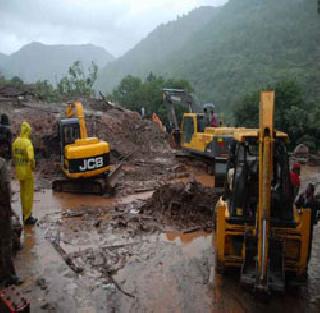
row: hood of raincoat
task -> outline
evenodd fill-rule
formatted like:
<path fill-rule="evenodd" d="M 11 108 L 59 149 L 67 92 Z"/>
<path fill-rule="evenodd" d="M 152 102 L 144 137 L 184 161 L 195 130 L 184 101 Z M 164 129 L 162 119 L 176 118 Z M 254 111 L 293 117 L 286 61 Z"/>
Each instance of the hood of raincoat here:
<path fill-rule="evenodd" d="M 25 121 L 21 124 L 20 137 L 29 138 L 30 138 L 32 128 L 31 127 L 29 123 Z"/>

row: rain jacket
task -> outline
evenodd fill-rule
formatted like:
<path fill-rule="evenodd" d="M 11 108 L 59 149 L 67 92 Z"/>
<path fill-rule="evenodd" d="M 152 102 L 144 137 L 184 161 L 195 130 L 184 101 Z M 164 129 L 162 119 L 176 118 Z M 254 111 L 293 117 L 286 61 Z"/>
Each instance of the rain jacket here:
<path fill-rule="evenodd" d="M 28 122 L 24 121 L 21 126 L 20 136 L 16 138 L 14 142 L 12 147 L 15 164 L 16 169 L 16 173 L 17 179 L 21 181 L 29 179 L 33 176 L 32 173 L 35 165 L 34 156 L 34 152 L 33 145 L 30 139 L 31 127 Z"/>

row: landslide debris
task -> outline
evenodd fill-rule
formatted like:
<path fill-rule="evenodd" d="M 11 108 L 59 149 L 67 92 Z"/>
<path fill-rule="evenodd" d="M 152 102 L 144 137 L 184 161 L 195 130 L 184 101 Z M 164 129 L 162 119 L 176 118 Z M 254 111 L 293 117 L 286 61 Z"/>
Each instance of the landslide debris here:
<path fill-rule="evenodd" d="M 141 209 L 141 212 L 152 212 L 157 218 L 160 223 L 169 225 L 173 225 L 182 229 L 193 229 L 197 228 L 208 229 L 212 228 L 214 207 L 218 199 L 218 196 L 212 188 L 206 187 L 194 180 L 187 182 L 174 182 L 166 184 L 158 188 L 153 194 L 152 198 L 146 202 Z"/>
<path fill-rule="evenodd" d="M 88 101 L 83 101 L 85 111 L 85 118 L 89 136 L 95 136 L 108 142 L 111 147 L 112 165 L 121 162 L 127 166 L 123 169 L 121 186 L 118 190 L 126 194 L 126 189 L 131 193 L 138 189 L 143 190 L 156 187 L 159 180 L 167 174 L 169 168 L 175 165 L 175 159 L 166 138 L 166 133 L 160 130 L 152 121 L 142 118 L 138 113 L 119 107 L 105 106 L 101 100 L 92 99 Z M 14 138 L 19 135 L 21 123 L 25 120 L 29 122 L 33 130 L 32 137 L 36 158 L 37 185 L 41 188 L 50 188 L 52 180 L 60 173 L 60 148 L 57 127 L 59 119 L 65 117 L 65 104 L 61 103 L 54 104 L 36 103 L 29 103 L 27 107 L 16 108 L 12 107 L 8 112 Z M 150 181 L 147 185 L 139 186 L 137 181 Z"/>
<path fill-rule="evenodd" d="M 143 120 L 138 113 L 122 108 L 110 108 L 105 111 L 99 111 L 86 107 L 85 103 L 86 113 L 85 117 L 88 130 L 89 136 L 96 136 L 110 143 L 113 157 L 118 158 L 131 155 L 143 156 L 169 152 L 170 148 L 166 140 L 166 134 L 162 131 L 150 120 Z M 59 143 L 57 135 L 57 123 L 59 119 L 64 117 L 65 106 L 62 103 L 52 107 L 47 104 L 40 107 L 36 105 L 17 109 L 13 109 L 8 113 L 12 128 L 13 136 L 19 135 L 21 123 L 25 120 L 29 122 L 33 129 L 32 138 L 36 154 L 40 157 L 48 158 L 59 153 Z"/>

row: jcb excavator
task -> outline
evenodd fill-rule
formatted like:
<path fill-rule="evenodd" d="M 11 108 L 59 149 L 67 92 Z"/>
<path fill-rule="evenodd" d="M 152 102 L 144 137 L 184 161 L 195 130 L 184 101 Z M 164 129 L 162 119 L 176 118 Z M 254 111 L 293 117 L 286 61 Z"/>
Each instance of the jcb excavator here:
<path fill-rule="evenodd" d="M 199 113 L 193 112 L 193 100 L 192 96 L 182 89 L 163 89 L 163 98 L 168 107 L 168 116 L 174 128 L 173 133 L 177 145 L 185 152 L 194 156 L 202 159 L 208 163 L 208 168 L 215 177 L 215 186 L 220 187 L 224 185 L 225 173 L 227 158 L 228 156 L 229 146 L 233 138 L 234 132 L 239 128 L 231 127 L 226 127 L 221 125 L 218 127 L 208 127 L 208 116 L 204 113 Z M 175 102 L 187 108 L 189 112 L 183 114 L 183 117 L 180 128 L 178 124 L 175 111 Z M 208 104 L 205 106 L 206 110 L 214 109 L 213 104 Z"/>
<path fill-rule="evenodd" d="M 251 130 L 245 129 L 236 131 L 234 135 L 234 142 L 231 147 L 226 176 L 225 193 L 217 203 L 215 212 L 216 218 L 215 244 L 216 248 L 216 272 L 222 272 L 231 268 L 238 268 L 241 273 L 240 279 L 243 284 L 251 285 L 257 290 L 268 292 L 272 290 L 283 291 L 285 287 L 285 280 L 288 274 L 297 277 L 305 277 L 311 252 L 312 242 L 312 233 L 311 208 L 295 208 L 293 190 L 290 180 L 288 154 L 286 146 L 288 139 L 287 134 L 273 129 L 275 92 L 271 91 L 261 92 L 259 128 Z"/>
<path fill-rule="evenodd" d="M 103 194 L 109 186 L 109 181 L 112 174 L 110 160 L 110 145 L 105 141 L 101 140 L 96 137 L 88 137 L 87 127 L 86 126 L 83 105 L 78 101 L 67 104 L 66 113 L 66 118 L 59 121 L 58 128 L 58 135 L 60 142 L 61 167 L 65 177 L 66 178 L 55 180 L 52 185 L 53 190 L 58 191 L 82 192 L 91 193 L 96 193 Z"/>

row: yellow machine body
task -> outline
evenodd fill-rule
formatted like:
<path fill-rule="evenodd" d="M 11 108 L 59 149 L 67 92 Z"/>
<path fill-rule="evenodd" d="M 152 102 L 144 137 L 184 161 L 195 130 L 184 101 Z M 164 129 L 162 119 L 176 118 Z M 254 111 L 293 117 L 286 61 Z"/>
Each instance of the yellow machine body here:
<path fill-rule="evenodd" d="M 187 150 L 214 157 L 226 157 L 229 143 L 233 138 L 235 131 L 238 129 L 234 127 L 209 127 L 205 126 L 204 121 L 204 113 L 184 113 L 180 131 L 181 141 L 181 147 Z"/>
<path fill-rule="evenodd" d="M 245 259 L 245 251 L 244 240 L 240 248 L 235 245 L 235 239 L 244 238 L 245 233 L 257 234 L 257 227 L 244 224 L 235 224 L 229 222 L 229 212 L 228 203 L 220 199 L 216 206 L 216 228 L 215 237 L 216 267 L 218 271 L 223 271 L 229 268 L 236 268 L 240 269 Z M 310 238 L 311 211 L 308 209 L 299 210 L 295 209 L 295 215 L 294 213 L 296 227 L 292 228 L 280 227 L 273 227 L 271 231 L 274 236 L 282 240 L 286 248 L 284 257 L 285 271 L 293 273 L 297 275 L 304 275 L 308 269 L 309 251 L 308 252 Z"/>
<path fill-rule="evenodd" d="M 99 157 L 101 159 L 101 155 L 110 155 L 110 147 L 108 143 L 99 139 L 95 137 L 90 137 L 85 139 L 77 139 L 74 144 L 70 144 L 65 147 L 65 156 L 63 170 L 66 176 L 71 178 L 88 177 L 94 177 L 110 171 L 111 169 L 110 160 L 106 163 L 100 162 L 99 164 Z M 77 160 L 84 160 L 87 159 L 89 170 L 79 172 L 70 172 L 70 161 Z M 106 164 L 106 166 L 98 167 L 102 164 Z M 97 167 L 90 170 L 93 166 Z M 93 165 L 94 163 L 98 164 Z"/>
<path fill-rule="evenodd" d="M 66 113 L 67 119 L 61 122 L 63 128 L 60 135 L 63 139 L 62 147 L 64 159 L 62 169 L 67 178 L 89 178 L 96 177 L 102 174 L 107 173 L 111 170 L 110 159 L 110 145 L 105 141 L 101 140 L 96 137 L 88 137 L 83 107 L 80 102 L 75 102 L 67 106 Z"/>
<path fill-rule="evenodd" d="M 276 198 L 278 175 L 286 187 L 291 186 L 288 164 L 288 157 L 284 150 L 279 154 L 275 149 L 285 149 L 285 144 L 288 140 L 287 134 L 273 130 L 273 120 L 275 95 L 273 91 L 266 91 L 261 93 L 260 112 L 260 129 L 239 129 L 234 132 L 235 148 L 236 153 L 232 165 L 228 168 L 233 178 L 226 182 L 231 184 L 227 195 L 220 198 L 216 205 L 215 211 L 216 227 L 214 242 L 216 257 L 216 269 L 219 273 L 232 268 L 237 268 L 241 270 L 241 281 L 264 291 L 271 289 L 280 290 L 284 289 L 284 276 L 289 273 L 295 276 L 304 276 L 307 272 L 312 243 L 312 232 L 311 209 L 307 208 L 297 209 L 293 202 L 279 202 L 282 198 Z M 284 204 L 289 203 L 288 209 L 283 213 L 279 213 L 282 208 L 280 203 Z M 254 206 L 243 199 L 255 199 Z M 243 179 L 245 187 L 241 185 L 242 177 L 248 177 L 248 181 Z M 257 183 L 252 183 L 252 177 L 256 177 Z M 252 272 L 248 272 L 250 261 Z M 239 150 L 248 151 L 240 154 Z M 271 199 L 276 199 L 273 205 Z M 279 278 L 280 284 L 275 283 Z M 247 198 L 242 195 L 247 193 Z M 254 141 L 256 145 L 251 145 Z M 247 176 L 243 173 L 249 173 Z"/>

